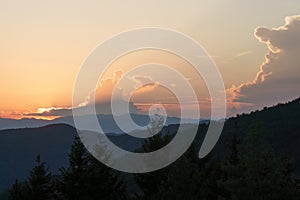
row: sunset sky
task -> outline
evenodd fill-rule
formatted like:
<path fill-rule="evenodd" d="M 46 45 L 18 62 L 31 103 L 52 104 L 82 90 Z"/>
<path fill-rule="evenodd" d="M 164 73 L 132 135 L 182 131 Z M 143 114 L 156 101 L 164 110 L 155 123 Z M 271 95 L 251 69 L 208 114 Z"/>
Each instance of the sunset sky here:
<path fill-rule="evenodd" d="M 1 34 L 0 43 L 0 89 L 1 93 L 0 104 L 0 118 L 21 118 L 25 117 L 48 118 L 69 115 L 72 107 L 72 95 L 74 83 L 81 65 L 95 47 L 112 36 L 121 32 L 135 28 L 144 27 L 161 27 L 175 30 L 190 36 L 200 43 L 209 53 L 215 62 L 222 75 L 227 92 L 228 104 L 228 117 L 237 113 L 246 112 L 293 99 L 299 97 L 300 41 L 300 15 L 300 5 L 298 0 L 274 1 L 270 0 L 264 1 L 213 0 L 209 1 L 196 0 L 175 2 L 170 0 L 160 1 L 156 0 L 148 1 L 135 0 L 125 1 L 84 1 L 64 0 L 40 1 L 34 0 L 20 1 L 13 0 L 9 1 L 0 1 L 0 30 Z M 115 82 L 119 79 L 128 67 L 152 61 L 168 64 L 185 71 L 189 64 L 173 55 L 162 52 L 148 51 L 141 51 L 116 60 L 107 74 L 106 79 L 101 82 L 102 93 L 95 96 L 100 103 L 110 94 Z M 176 102 L 171 93 L 158 85 L 149 85 L 138 89 L 131 99 L 141 109 L 146 109 L 140 105 L 155 103 L 159 101 L 171 105 Z M 209 96 L 203 84 L 200 80 L 198 84 L 194 83 L 195 87 L 204 92 L 198 97 L 205 111 L 209 106 Z M 144 82 L 146 76 L 141 73 L 126 77 L 134 81 Z M 175 116 L 177 111 L 174 107 L 170 106 L 170 110 Z M 174 87 L 178 87 L 179 83 L 174 80 Z M 156 97 L 167 96 L 161 99 Z"/>

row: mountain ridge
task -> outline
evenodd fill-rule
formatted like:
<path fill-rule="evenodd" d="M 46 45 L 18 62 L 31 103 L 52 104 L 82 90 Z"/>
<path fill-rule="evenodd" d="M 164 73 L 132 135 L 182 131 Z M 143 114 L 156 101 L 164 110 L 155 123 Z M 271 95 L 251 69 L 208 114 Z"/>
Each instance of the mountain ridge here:
<path fill-rule="evenodd" d="M 10 129 L 23 128 L 36 128 L 52 124 L 67 124 L 75 127 L 73 116 L 65 116 L 67 117 L 62 117 L 51 120 L 47 120 L 31 118 L 14 119 L 4 118 L 0 118 L 0 130 Z M 97 117 L 100 124 L 104 131 L 104 132 L 121 133 L 123 132 L 116 124 L 114 120 L 114 116 L 106 114 L 105 115 L 99 114 Z M 202 123 L 207 123 L 207 119 L 181 119 L 177 117 L 166 117 L 166 125 L 174 124 L 178 124 L 182 122 L 185 123 L 191 123 L 195 124 Z M 146 126 L 150 121 L 149 115 L 135 114 L 130 114 L 133 121 L 137 124 L 141 126 Z M 90 115 L 83 116 L 79 116 L 81 120 L 89 121 L 94 116 Z M 122 115 L 120 116 L 115 116 L 120 120 L 124 120 L 124 116 Z M 133 131 L 134 129 L 129 130 Z"/>

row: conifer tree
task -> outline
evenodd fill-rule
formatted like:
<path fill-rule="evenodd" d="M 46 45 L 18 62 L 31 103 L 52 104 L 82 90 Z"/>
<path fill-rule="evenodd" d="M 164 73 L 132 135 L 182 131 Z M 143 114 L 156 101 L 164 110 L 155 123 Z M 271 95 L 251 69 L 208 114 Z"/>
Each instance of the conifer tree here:
<path fill-rule="evenodd" d="M 135 180 L 139 187 L 142 191 L 142 195 L 138 198 L 141 199 L 155 199 L 155 195 L 158 193 L 160 185 L 166 178 L 169 170 L 169 167 L 168 167 L 152 172 L 151 172 L 140 174 L 135 174 Z M 171 138 L 170 134 L 164 135 L 160 133 L 159 133 L 154 136 L 146 140 L 142 146 L 142 150 L 145 152 L 151 152 L 157 150 L 161 148 L 170 142 Z M 162 155 L 162 157 L 167 157 L 167 155 Z"/>
<path fill-rule="evenodd" d="M 220 192 L 218 186 L 217 181 L 220 175 L 220 167 L 219 162 L 212 160 L 212 154 L 210 154 L 204 158 L 200 159 L 198 157 L 198 153 L 195 149 L 193 144 L 179 159 L 170 166 L 170 169 L 166 179 L 161 185 L 159 189 L 158 198 L 156 199 L 171 199 L 169 200 L 192 199 L 217 200 Z"/>
<path fill-rule="evenodd" d="M 24 195 L 26 199 L 36 200 L 40 200 L 42 199 L 46 200 L 48 199 L 52 199 L 54 192 L 52 181 L 52 177 L 51 173 L 47 172 L 50 170 L 46 168 L 45 163 L 40 161 L 40 155 L 38 155 L 36 159 L 36 165 L 32 170 L 25 186 L 28 188 L 24 190 L 26 194 Z"/>
<path fill-rule="evenodd" d="M 71 148 L 71 153 L 69 156 L 70 167 L 66 169 L 64 168 L 61 169 L 61 176 L 59 186 L 60 195 L 62 199 L 70 199 L 74 200 L 78 199 L 101 199 L 105 200 L 116 199 L 126 199 L 126 188 L 119 175 L 119 173 L 114 171 L 103 164 L 96 159 L 90 154 L 86 150 L 79 137 L 76 137 L 74 142 Z M 102 153 L 106 152 L 104 149 Z"/>
<path fill-rule="evenodd" d="M 12 200 L 21 200 L 25 198 L 24 195 L 25 193 L 24 189 L 24 185 L 20 183 L 19 182 L 17 178 L 15 182 L 16 183 L 14 183 L 9 191 L 9 199 Z"/>
<path fill-rule="evenodd" d="M 87 171 L 89 162 L 88 155 L 85 149 L 78 136 L 76 136 L 74 141 L 71 147 L 71 152 L 69 156 L 69 165 L 70 165 L 67 169 L 63 167 L 63 168 L 60 169 L 61 173 L 61 177 L 59 181 L 58 187 L 59 193 L 61 193 L 62 198 L 65 199 L 79 199 L 83 193 L 84 189 L 85 191 L 84 184 L 84 173 Z"/>
<path fill-rule="evenodd" d="M 226 159 L 221 168 L 221 174 L 219 182 L 219 187 L 221 191 L 221 196 L 225 199 L 230 199 L 231 197 L 231 193 L 228 189 L 228 185 L 230 185 L 232 180 L 233 180 L 240 177 L 240 175 L 236 169 L 240 161 L 240 155 L 239 148 L 240 143 L 238 139 L 237 138 L 239 131 L 237 123 L 235 121 L 233 130 L 231 134 L 231 140 L 229 146 L 229 151 L 227 159 Z"/>

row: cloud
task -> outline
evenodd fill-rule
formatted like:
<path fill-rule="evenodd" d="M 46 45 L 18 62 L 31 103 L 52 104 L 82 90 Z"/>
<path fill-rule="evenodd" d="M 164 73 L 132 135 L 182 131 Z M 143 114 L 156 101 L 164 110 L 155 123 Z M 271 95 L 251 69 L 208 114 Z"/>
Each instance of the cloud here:
<path fill-rule="evenodd" d="M 41 112 L 33 112 L 23 113 L 23 116 L 30 117 L 59 117 L 72 116 L 72 109 L 76 109 L 80 111 L 81 115 L 87 115 L 91 114 L 90 111 L 89 107 L 94 105 L 88 105 L 84 106 L 75 108 L 52 108 L 47 111 Z M 104 102 L 106 103 L 101 103 L 95 104 L 95 109 L 97 114 L 110 114 L 112 113 L 111 106 L 111 102 Z M 116 102 L 115 101 L 115 105 L 124 107 L 129 105 L 129 109 L 130 113 L 140 113 L 141 111 L 140 109 L 135 106 L 133 102 L 126 103 L 128 102 L 120 100 Z M 122 113 L 120 114 L 124 114 L 126 113 Z"/>
<path fill-rule="evenodd" d="M 92 92 L 86 97 L 86 101 L 81 103 L 78 107 L 72 108 L 54 108 L 56 107 L 48 108 L 39 108 L 37 112 L 31 112 L 23 113 L 24 116 L 29 117 L 55 117 L 72 116 L 72 110 L 75 109 L 79 110 L 82 115 L 86 115 L 90 114 L 90 106 L 95 106 L 95 111 L 96 109 L 97 114 L 112 114 L 111 105 L 112 94 L 115 88 L 116 93 L 114 101 L 116 106 L 129 106 L 130 113 L 140 113 L 141 111 L 135 106 L 133 102 L 128 102 L 122 99 L 122 88 L 117 87 L 117 83 L 121 80 L 122 76 L 122 71 L 118 71 L 114 73 L 113 77 L 101 80 L 96 90 Z"/>
<path fill-rule="evenodd" d="M 117 84 L 122 77 L 122 71 L 116 71 L 113 76 L 112 78 L 109 78 L 101 80 L 95 92 L 91 93 L 89 97 L 88 96 L 89 102 L 89 103 L 93 103 L 93 99 L 95 99 L 95 103 L 100 104 L 105 103 L 103 104 L 110 102 L 113 92 L 115 92 L 115 95 L 116 98 L 121 100 L 122 98 L 122 89 L 118 87 L 117 86 L 116 88 Z"/>
<path fill-rule="evenodd" d="M 245 112 L 263 107 L 263 106 L 275 104 L 279 102 L 284 102 L 299 97 L 300 93 L 300 58 L 299 54 L 300 50 L 300 15 L 285 18 L 285 25 L 278 28 L 268 29 L 269 28 L 259 27 L 255 29 L 255 37 L 261 42 L 266 44 L 269 50 L 265 57 L 265 60 L 262 64 L 256 76 L 253 81 L 242 84 L 238 86 L 233 86 L 227 90 L 231 115 L 241 111 Z"/>
<path fill-rule="evenodd" d="M 252 53 L 252 51 L 244 51 L 246 52 L 242 52 L 235 55 L 235 57 L 240 57 L 245 56 Z"/>
<path fill-rule="evenodd" d="M 156 103 L 178 103 L 176 96 L 169 90 L 165 87 L 157 83 L 153 83 L 151 84 L 147 84 L 141 87 L 137 88 L 137 89 L 133 94 L 131 98 L 134 102 L 141 103 L 149 103 L 147 104 Z"/>
<path fill-rule="evenodd" d="M 72 115 L 72 109 L 68 108 L 50 108 L 45 111 L 37 112 L 30 112 L 22 114 L 25 116 L 39 117 L 44 116 L 44 117 L 59 116 L 68 116 Z M 38 110 L 40 110 L 39 108 Z"/>

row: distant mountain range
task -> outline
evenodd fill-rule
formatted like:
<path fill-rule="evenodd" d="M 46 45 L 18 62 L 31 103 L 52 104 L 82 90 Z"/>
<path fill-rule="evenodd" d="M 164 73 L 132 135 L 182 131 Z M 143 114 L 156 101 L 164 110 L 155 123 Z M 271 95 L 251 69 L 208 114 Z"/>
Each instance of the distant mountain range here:
<path fill-rule="evenodd" d="M 25 118 L 17 120 L 14 119 L 0 118 L 0 130 L 10 129 L 23 128 L 31 128 L 40 127 L 52 124 L 66 124 L 74 127 L 74 121 L 72 116 L 66 116 L 68 117 L 63 117 L 52 120 L 46 120 L 30 118 Z M 112 115 L 97 115 L 98 120 L 105 133 L 124 133 L 116 124 Z M 206 123 L 210 120 L 202 119 L 201 120 L 195 119 L 181 119 L 177 117 L 167 117 L 166 121 L 166 125 L 183 123 L 196 124 L 202 123 Z M 150 120 L 148 115 L 131 114 L 131 117 L 134 122 L 140 126 L 146 126 Z M 79 117 L 83 120 L 88 121 L 93 117 L 89 115 Z M 125 120 L 123 115 L 115 117 L 121 120 Z M 130 131 L 134 131 L 134 130 L 129 127 Z"/>
<path fill-rule="evenodd" d="M 49 167 L 52 172 L 56 173 L 61 166 L 68 166 L 68 155 L 77 130 L 73 127 L 66 124 L 54 124 L 36 128 L 27 128 L 3 130 L 0 131 L 0 191 L 11 186 L 16 178 L 23 180 L 27 177 L 34 164 L 35 157 L 40 154 L 42 159 Z M 276 153 L 289 156 L 295 161 L 297 168 L 296 176 L 300 178 L 300 99 L 284 104 L 279 104 L 276 106 L 257 111 L 247 114 L 242 114 L 227 120 L 221 136 L 214 150 L 216 157 L 223 158 L 227 153 L 232 131 L 234 130 L 236 123 L 238 126 L 238 137 L 242 140 L 246 135 L 252 125 L 258 122 L 262 122 L 269 133 L 267 137 L 268 142 L 272 144 Z M 126 134 L 113 134 L 114 132 L 110 131 L 109 137 L 111 141 L 122 148 L 132 151 L 140 148 L 144 140 L 130 136 Z M 198 133 L 195 142 L 198 147 L 201 145 L 207 129 L 207 123 L 199 124 Z M 164 127 L 163 132 L 175 133 L 178 127 L 176 123 L 176 118 L 169 118 L 170 125 Z M 25 124 L 26 120 L 21 120 L 24 126 L 33 127 L 46 122 L 44 120 L 28 120 L 29 124 Z M 192 126 L 198 126 L 194 124 L 185 124 L 184 127 L 187 133 Z M 53 120 L 52 122 L 59 123 L 59 120 L 73 120 L 70 118 Z M 145 122 L 144 116 L 132 116 L 144 118 L 139 123 Z M 109 129 L 113 131 L 119 129 Z M 111 119 L 108 115 L 107 120 Z"/>

